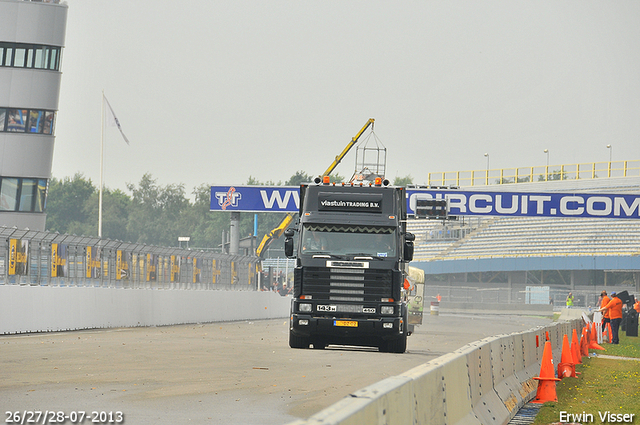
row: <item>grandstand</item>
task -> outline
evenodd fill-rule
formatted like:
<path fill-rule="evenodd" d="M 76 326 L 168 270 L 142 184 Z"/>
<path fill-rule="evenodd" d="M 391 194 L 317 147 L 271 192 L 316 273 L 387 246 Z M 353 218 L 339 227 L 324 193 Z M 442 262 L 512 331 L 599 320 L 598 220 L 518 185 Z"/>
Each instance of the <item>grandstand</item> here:
<path fill-rule="evenodd" d="M 581 306 L 594 306 L 600 291 L 615 286 L 618 290 L 626 289 L 635 294 L 640 293 L 640 219 L 517 217 L 461 217 L 456 221 L 426 220 L 410 219 L 407 223 L 408 230 L 416 235 L 413 265 L 425 271 L 427 299 L 437 293 L 451 296 L 450 301 L 471 302 L 526 302 L 529 291 L 542 286 L 548 288 L 541 302 L 553 302 L 555 306 L 562 305 L 569 290 L 577 294 Z M 583 180 L 542 181 L 533 183 L 497 184 L 480 187 L 461 187 L 461 190 L 489 191 L 546 192 L 626 194 L 640 194 L 640 177 L 614 177 Z"/>
<path fill-rule="evenodd" d="M 417 220 L 409 222 L 408 229 L 416 235 L 416 245 L 414 261 L 450 260 L 476 258 L 544 256 L 600 256 L 615 255 L 636 256 L 640 254 L 640 222 L 629 220 L 619 220 L 588 218 L 548 218 L 500 217 L 480 220 L 476 226 L 435 223 L 421 223 Z"/>

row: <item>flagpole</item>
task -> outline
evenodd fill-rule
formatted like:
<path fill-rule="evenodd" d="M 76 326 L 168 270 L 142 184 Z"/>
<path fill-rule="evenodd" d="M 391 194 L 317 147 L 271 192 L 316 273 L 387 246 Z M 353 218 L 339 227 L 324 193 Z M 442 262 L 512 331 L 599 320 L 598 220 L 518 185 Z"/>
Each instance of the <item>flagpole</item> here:
<path fill-rule="evenodd" d="M 101 111 L 102 109 L 101 124 L 101 135 L 100 158 L 100 175 L 99 198 L 99 207 L 98 230 L 98 237 L 102 239 L 102 217 L 103 195 L 103 159 L 104 137 L 104 127 L 105 111 L 104 102 L 105 104 L 104 89 L 102 92 L 102 104 Z"/>

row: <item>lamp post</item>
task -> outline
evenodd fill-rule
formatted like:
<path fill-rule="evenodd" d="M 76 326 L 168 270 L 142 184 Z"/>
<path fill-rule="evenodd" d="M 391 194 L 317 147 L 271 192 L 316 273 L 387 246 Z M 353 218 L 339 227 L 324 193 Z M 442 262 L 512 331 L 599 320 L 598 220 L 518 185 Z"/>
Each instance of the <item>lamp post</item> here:
<path fill-rule="evenodd" d="M 609 156 L 608 173 L 608 177 L 611 177 L 612 159 L 612 146 L 613 145 L 609 144 L 606 146 L 608 150 L 609 148 Z"/>
<path fill-rule="evenodd" d="M 488 181 L 490 164 L 490 157 L 488 153 L 484 153 L 484 155 L 487 159 L 486 173 L 485 184 L 488 185 Z"/>
<path fill-rule="evenodd" d="M 549 171 L 549 150 L 545 148 L 543 152 L 546 154 L 546 162 L 545 177 L 545 181 L 548 181 Z"/>
<path fill-rule="evenodd" d="M 546 164 L 548 168 L 549 165 L 549 151 L 548 149 L 544 149 L 544 151 L 543 151 L 546 155 Z"/>

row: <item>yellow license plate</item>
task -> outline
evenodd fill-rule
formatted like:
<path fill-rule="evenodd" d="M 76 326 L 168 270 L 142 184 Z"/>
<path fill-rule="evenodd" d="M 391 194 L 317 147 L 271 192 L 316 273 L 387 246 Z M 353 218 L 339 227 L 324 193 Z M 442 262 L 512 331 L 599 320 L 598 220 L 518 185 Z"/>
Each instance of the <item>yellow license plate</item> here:
<path fill-rule="evenodd" d="M 358 327 L 358 322 L 356 321 L 349 321 L 335 320 L 334 322 L 334 326 L 351 327 Z"/>

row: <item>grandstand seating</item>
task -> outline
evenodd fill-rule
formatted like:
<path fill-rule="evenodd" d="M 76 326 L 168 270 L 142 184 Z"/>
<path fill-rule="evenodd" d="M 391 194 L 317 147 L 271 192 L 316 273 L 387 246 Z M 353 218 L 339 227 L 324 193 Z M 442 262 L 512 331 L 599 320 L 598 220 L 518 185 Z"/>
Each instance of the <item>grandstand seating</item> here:
<path fill-rule="evenodd" d="M 450 223 L 445 225 L 440 221 L 408 220 L 408 230 L 416 235 L 414 261 L 428 261 L 444 259 L 483 258 L 500 257 L 541 256 L 640 255 L 640 224 L 637 220 L 582 218 L 540 218 L 518 217 L 487 218 L 475 223 Z M 465 229 L 458 238 L 447 238 L 451 234 L 456 235 L 455 229 Z"/>

